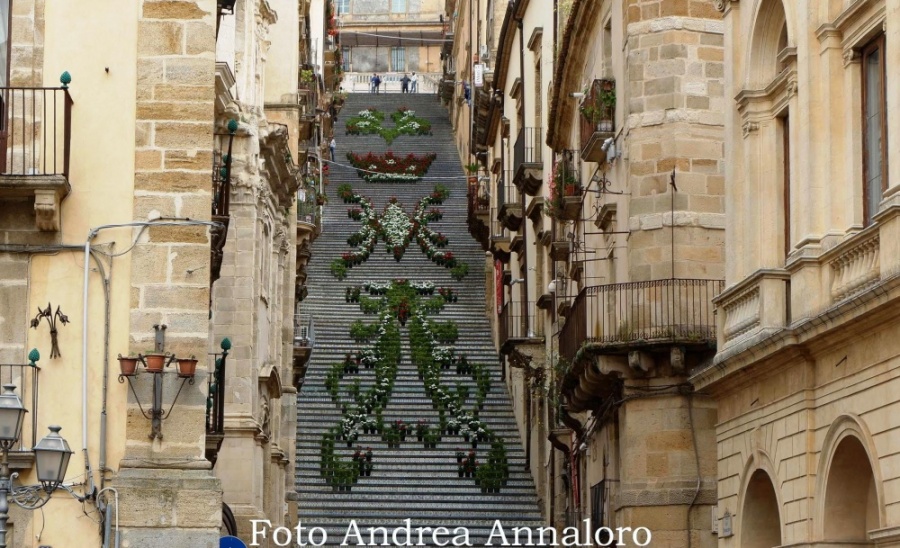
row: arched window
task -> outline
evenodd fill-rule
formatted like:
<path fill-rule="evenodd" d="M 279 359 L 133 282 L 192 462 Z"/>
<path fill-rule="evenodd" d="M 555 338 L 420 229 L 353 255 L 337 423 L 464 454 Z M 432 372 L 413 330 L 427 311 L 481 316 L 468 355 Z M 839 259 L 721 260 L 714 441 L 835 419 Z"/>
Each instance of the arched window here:
<path fill-rule="evenodd" d="M 824 540 L 831 542 L 839 541 L 843 542 L 864 543 L 868 542 L 868 531 L 879 528 L 877 496 L 873 472 L 868 454 L 859 439 L 853 436 L 847 436 L 839 444 L 831 461 L 825 492 L 824 512 L 822 517 L 824 529 Z"/>
<path fill-rule="evenodd" d="M 768 473 L 758 468 L 752 475 L 745 492 L 742 512 L 739 517 L 741 521 L 740 530 L 740 548 L 772 548 L 782 545 L 780 516 L 778 502 L 774 487 Z"/>

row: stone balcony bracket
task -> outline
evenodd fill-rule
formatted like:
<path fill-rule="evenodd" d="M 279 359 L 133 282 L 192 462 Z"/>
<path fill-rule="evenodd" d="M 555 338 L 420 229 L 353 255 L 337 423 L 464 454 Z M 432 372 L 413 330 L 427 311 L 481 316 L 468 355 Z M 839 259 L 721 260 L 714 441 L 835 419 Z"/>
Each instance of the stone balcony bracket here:
<path fill-rule="evenodd" d="M 23 199 L 34 198 L 35 227 L 41 231 L 60 231 L 60 203 L 71 191 L 70 184 L 64 175 L 1 175 L 0 180 L 0 199 Z"/>

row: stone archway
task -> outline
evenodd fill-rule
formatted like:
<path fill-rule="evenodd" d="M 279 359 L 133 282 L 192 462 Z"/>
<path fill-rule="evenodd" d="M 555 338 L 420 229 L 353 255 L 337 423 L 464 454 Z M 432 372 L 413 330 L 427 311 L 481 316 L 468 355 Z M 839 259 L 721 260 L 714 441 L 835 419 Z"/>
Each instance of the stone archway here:
<path fill-rule="evenodd" d="M 747 484 L 743 499 L 743 507 L 741 512 L 740 541 L 741 548 L 770 548 L 782 545 L 779 505 L 774 486 L 769 475 L 763 469 L 756 469 Z"/>
<path fill-rule="evenodd" d="M 845 436 L 836 448 L 828 470 L 822 521 L 824 539 L 828 541 L 851 541 L 855 543 L 868 541 L 868 531 L 879 528 L 879 509 L 875 478 L 867 451 L 859 439 L 854 436 Z"/>

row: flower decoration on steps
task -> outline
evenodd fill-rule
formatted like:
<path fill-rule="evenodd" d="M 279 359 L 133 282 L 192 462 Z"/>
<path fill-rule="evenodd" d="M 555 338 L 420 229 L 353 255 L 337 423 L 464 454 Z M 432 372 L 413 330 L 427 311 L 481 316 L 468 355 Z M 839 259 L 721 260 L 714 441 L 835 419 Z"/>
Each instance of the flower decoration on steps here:
<path fill-rule="evenodd" d="M 356 249 L 344 253 L 332 262 L 331 271 L 337 279 L 345 279 L 348 270 L 368 260 L 380 240 L 384 243 L 386 252 L 392 255 L 397 262 L 401 261 L 411 242 L 415 240 L 423 254 L 436 264 L 448 268 L 453 279 L 462 280 L 468 273 L 468 265 L 460 260 L 450 251 L 444 250 L 450 241 L 444 234 L 432 230 L 428 225 L 441 219 L 444 213 L 434 206 L 442 204 L 450 194 L 443 185 L 436 185 L 434 191 L 420 200 L 412 217 L 406 213 L 396 197 L 391 197 L 383 212 L 379 215 L 373 208 L 371 199 L 356 194 L 346 195 L 353 190 L 342 186 L 337 191 L 345 202 L 357 205 L 348 209 L 348 217 L 361 223 L 362 227 L 348 237 L 347 242 Z"/>
<path fill-rule="evenodd" d="M 472 478 L 484 493 L 496 492 L 508 481 L 509 467 L 504 443 L 479 416 L 491 387 L 491 376 L 486 366 L 470 362 L 445 344 L 456 339 L 456 325 L 452 322 L 441 322 L 428 317 L 438 314 L 451 301 L 441 294 L 434 295 L 435 287 L 432 282 L 412 282 L 406 279 L 396 279 L 389 282 L 368 281 L 364 285 L 347 288 L 348 302 L 358 303 L 365 314 L 375 314 L 378 319 L 370 325 L 360 320 L 351 325 L 350 335 L 358 341 L 378 337 L 374 344 L 353 356 L 347 353 L 342 362 L 334 364 L 325 379 L 325 387 L 342 413 L 342 419 L 323 435 L 321 446 L 321 474 L 336 491 L 350 491 L 360 478 L 372 474 L 372 450 L 363 451 L 357 443 L 384 442 L 389 449 L 401 448 L 412 435 L 427 449 L 437 449 L 446 436 L 472 444 L 468 454 L 458 450 L 448 458 L 456 458 L 461 477 Z M 438 416 L 437 424 L 432 425 L 418 417 L 412 420 L 394 419 L 386 421 L 383 413 L 390 401 L 401 355 L 401 335 L 398 324 L 408 323 L 409 357 Z M 349 457 L 341 457 L 339 445 L 345 442 Z M 478 461 L 479 443 L 488 449 Z M 455 382 L 447 382 L 446 376 L 455 374 Z"/>
<path fill-rule="evenodd" d="M 347 158 L 351 165 L 357 169 L 357 175 L 369 183 L 414 183 L 420 181 L 425 176 L 436 157 L 434 153 L 417 156 L 411 153 L 405 156 L 399 156 L 390 151 L 383 155 L 378 155 L 371 152 L 365 155 L 356 154 L 352 152 L 347 153 Z"/>
<path fill-rule="evenodd" d="M 346 122 L 346 135 L 357 135 L 378 134 L 390 145 L 399 135 L 431 135 L 431 125 L 428 120 L 416 116 L 414 111 L 402 108 L 390 115 L 396 126 L 388 128 L 382 126 L 385 114 L 372 107 L 360 111 Z"/>

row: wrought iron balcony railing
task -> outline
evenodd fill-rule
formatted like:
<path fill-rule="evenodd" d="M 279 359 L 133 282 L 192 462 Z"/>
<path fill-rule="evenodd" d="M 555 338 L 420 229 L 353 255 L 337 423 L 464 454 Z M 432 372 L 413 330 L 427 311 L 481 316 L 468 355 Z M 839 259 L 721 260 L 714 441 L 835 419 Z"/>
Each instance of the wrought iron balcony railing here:
<path fill-rule="evenodd" d="M 523 302 L 518 300 L 505 303 L 500 313 L 498 327 L 498 343 L 503 351 L 510 341 L 533 339 L 542 336 L 542 322 L 537 321 L 535 314 L 536 307 L 534 302 Z"/>
<path fill-rule="evenodd" d="M 206 410 L 206 458 L 212 462 L 215 461 L 224 436 L 225 382 L 226 378 L 226 363 L 231 344 L 228 339 L 223 339 L 222 344 L 222 353 L 210 353 L 210 373 L 208 377 L 208 388 Z"/>
<path fill-rule="evenodd" d="M 315 335 L 314 324 L 312 316 L 308 314 L 295 314 L 294 323 L 294 346 L 313 347 L 315 342 Z"/>
<path fill-rule="evenodd" d="M 615 134 L 615 120 L 616 102 L 615 81 L 606 79 L 595 79 L 581 105 L 580 128 L 582 151 L 582 156 L 585 161 L 602 162 L 606 160 L 606 151 L 602 150 L 603 141 Z"/>
<path fill-rule="evenodd" d="M 560 356 L 571 362 L 584 344 L 591 343 L 611 346 L 634 346 L 674 342 L 704 344 L 714 344 L 716 339 L 713 298 L 724 289 L 724 280 L 688 279 L 664 279 L 651 281 L 603 285 L 584 288 L 575 299 L 560 334 Z"/>
<path fill-rule="evenodd" d="M 0 87 L 0 168 L 4 175 L 36 176 L 41 175 L 61 175 L 68 178 L 69 169 L 71 130 L 71 112 L 73 101 L 66 87 L 45 88 L 41 87 Z"/>
<path fill-rule="evenodd" d="M 519 131 L 514 147 L 513 160 L 513 182 L 522 192 L 533 197 L 538 194 L 543 183 L 542 168 L 542 129 L 538 127 L 523 127 Z"/>

